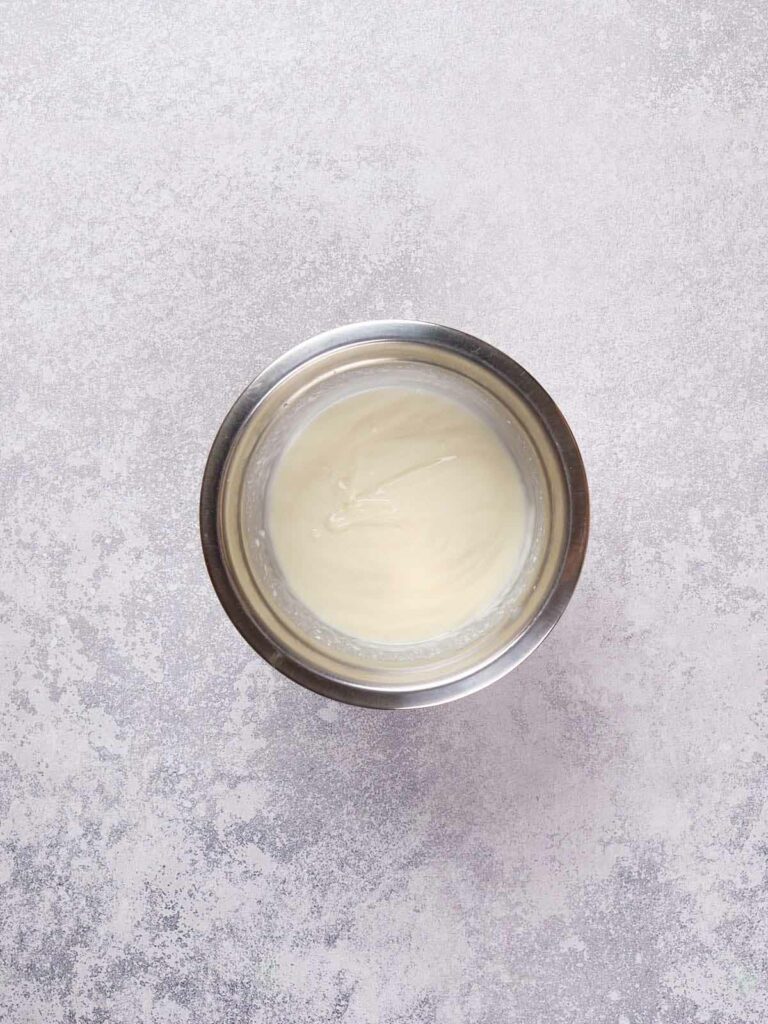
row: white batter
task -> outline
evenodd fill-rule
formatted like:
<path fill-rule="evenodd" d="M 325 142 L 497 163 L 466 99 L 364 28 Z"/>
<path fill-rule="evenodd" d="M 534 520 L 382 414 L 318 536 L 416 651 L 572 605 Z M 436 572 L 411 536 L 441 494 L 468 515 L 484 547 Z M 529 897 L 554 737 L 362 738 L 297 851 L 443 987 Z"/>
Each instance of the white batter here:
<path fill-rule="evenodd" d="M 270 491 L 269 528 L 276 555 L 290 588 L 317 616 L 340 631 L 361 639 L 386 643 L 409 643 L 434 638 L 459 628 L 489 608 L 518 572 L 525 539 L 527 506 L 522 482 L 514 460 L 489 426 L 463 406 L 431 392 L 387 386 L 348 397 L 320 413 L 292 441 L 277 466 Z"/>

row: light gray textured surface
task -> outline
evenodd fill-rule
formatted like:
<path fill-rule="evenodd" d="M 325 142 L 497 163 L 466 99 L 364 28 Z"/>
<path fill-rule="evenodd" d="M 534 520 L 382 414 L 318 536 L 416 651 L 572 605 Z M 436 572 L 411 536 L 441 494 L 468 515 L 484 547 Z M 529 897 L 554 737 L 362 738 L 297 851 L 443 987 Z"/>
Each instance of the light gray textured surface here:
<path fill-rule="evenodd" d="M 526 3 L 363 0 L 345 3 L 10 2 L 1 5 L 2 457 L 0 820 L 0 1019 L 7 1024 L 231 1024 L 499 1024 L 763 1024 L 768 1018 L 768 814 L 767 591 L 768 9 L 763 1 Z M 199 554 L 195 503 L 208 444 L 232 399 L 269 360 L 295 342 L 336 323 L 383 316 L 427 318 L 466 329 L 502 347 L 532 371 L 560 402 L 582 446 L 593 490 L 593 535 L 582 585 L 555 634 L 511 679 L 463 702 L 423 712 L 388 715 L 333 705 L 281 679 L 251 655 L 217 605 Z"/>

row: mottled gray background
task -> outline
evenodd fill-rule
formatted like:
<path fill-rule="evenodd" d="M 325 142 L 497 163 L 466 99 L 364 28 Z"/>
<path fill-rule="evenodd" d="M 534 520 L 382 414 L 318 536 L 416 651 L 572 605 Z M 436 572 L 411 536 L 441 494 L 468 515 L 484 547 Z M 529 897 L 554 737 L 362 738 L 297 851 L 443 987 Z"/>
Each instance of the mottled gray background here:
<path fill-rule="evenodd" d="M 766 347 L 768 196 L 768 8 L 763 0 L 523 2 L 357 0 L 301 3 L 10 0 L 0 5 L 2 373 L 0 832 L 0 1020 L 5 1024 L 316 1024 L 764 1024 L 768 1017 L 768 553 L 768 354 Z M 271 359 L 304 337 L 342 322 L 385 316 L 437 319 L 493 341 L 529 368 L 561 404 L 583 448 L 593 492 L 593 533 L 583 580 L 565 617 L 545 646 L 508 680 L 456 705 L 391 715 L 334 705 L 280 678 L 251 653 L 222 613 L 205 574 L 197 536 L 197 491 L 209 443 L 235 395 Z"/>

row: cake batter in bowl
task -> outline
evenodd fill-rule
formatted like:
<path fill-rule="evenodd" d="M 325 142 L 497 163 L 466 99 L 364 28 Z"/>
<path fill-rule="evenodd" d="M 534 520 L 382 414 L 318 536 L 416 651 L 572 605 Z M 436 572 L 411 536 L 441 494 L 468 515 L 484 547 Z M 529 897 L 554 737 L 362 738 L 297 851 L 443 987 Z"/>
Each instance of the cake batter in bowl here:
<path fill-rule="evenodd" d="M 340 327 L 303 343 L 266 369 L 246 390 L 229 413 L 212 447 L 204 477 L 200 510 L 203 547 L 209 573 L 225 609 L 247 641 L 286 676 L 326 696 L 367 707 L 402 708 L 436 704 L 472 692 L 506 674 L 538 645 L 560 616 L 578 579 L 588 537 L 588 494 L 584 469 L 574 438 L 554 402 L 520 366 L 494 348 L 459 331 L 420 322 L 382 321 Z"/>

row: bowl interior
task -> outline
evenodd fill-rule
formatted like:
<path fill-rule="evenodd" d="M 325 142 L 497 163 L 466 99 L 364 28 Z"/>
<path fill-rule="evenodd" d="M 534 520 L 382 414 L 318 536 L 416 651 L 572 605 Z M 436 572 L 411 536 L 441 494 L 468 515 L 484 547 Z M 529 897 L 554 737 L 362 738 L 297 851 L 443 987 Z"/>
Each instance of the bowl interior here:
<path fill-rule="evenodd" d="M 515 644 L 540 611 L 561 569 L 568 523 L 568 494 L 559 456 L 535 409 L 522 393 L 478 361 L 437 345 L 384 339 L 345 345 L 309 359 L 268 387 L 233 441 L 224 471 L 220 512 L 222 546 L 230 579 L 250 617 L 280 651 L 312 672 L 355 686 L 414 690 L 434 686 L 478 670 Z M 486 421 L 509 450 L 519 468 L 528 499 L 526 541 L 518 570 L 494 606 L 458 631 L 426 642 L 399 645 L 370 643 L 342 634 L 322 621 L 294 595 L 283 576 L 270 541 L 268 516 L 269 490 L 275 468 L 287 444 L 316 414 L 348 395 L 385 386 L 409 387 L 439 393 L 463 404 Z"/>

